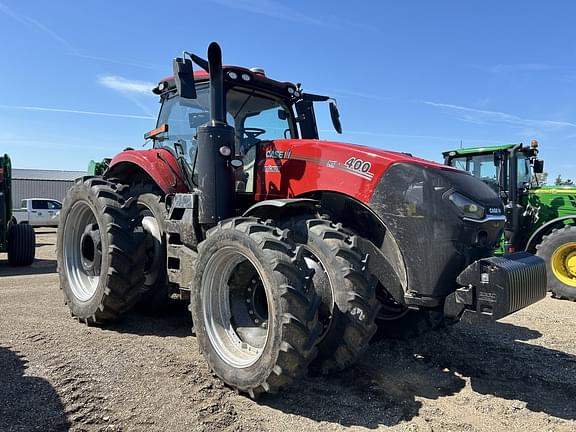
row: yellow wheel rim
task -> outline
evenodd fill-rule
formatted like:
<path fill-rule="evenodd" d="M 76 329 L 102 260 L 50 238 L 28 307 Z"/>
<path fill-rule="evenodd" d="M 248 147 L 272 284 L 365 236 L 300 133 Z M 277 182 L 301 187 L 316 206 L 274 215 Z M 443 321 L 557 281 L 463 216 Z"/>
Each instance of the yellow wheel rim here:
<path fill-rule="evenodd" d="M 562 245 L 555 250 L 551 258 L 551 265 L 554 275 L 563 283 L 572 287 L 576 287 L 576 242 L 571 242 Z"/>

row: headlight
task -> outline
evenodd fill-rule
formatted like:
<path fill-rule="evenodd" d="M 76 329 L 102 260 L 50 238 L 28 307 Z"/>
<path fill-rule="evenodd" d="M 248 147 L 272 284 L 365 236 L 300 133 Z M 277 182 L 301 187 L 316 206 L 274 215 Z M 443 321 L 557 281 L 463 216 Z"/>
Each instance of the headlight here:
<path fill-rule="evenodd" d="M 474 219 L 479 220 L 483 219 L 485 215 L 485 211 L 484 207 L 463 195 L 457 192 L 455 192 L 448 196 L 448 200 L 459 209 L 462 214 L 466 217 Z"/>

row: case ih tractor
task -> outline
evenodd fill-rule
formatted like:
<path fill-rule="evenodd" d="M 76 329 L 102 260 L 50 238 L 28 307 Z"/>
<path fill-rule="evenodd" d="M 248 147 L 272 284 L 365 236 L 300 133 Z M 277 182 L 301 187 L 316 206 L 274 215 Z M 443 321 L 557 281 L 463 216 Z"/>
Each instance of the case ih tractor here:
<path fill-rule="evenodd" d="M 34 260 L 35 254 L 35 233 L 33 227 L 27 224 L 18 224 L 12 214 L 12 190 L 11 161 L 8 155 L 4 154 L 0 159 L 0 252 L 7 252 L 9 264 L 13 266 L 26 266 L 31 265 Z"/>
<path fill-rule="evenodd" d="M 355 145 L 319 140 L 314 104 L 331 101 L 328 97 L 303 92 L 300 86 L 267 78 L 262 70 L 222 65 L 220 47 L 214 43 L 208 48 L 208 61 L 189 53 L 173 62 L 174 76 L 161 81 L 153 91 L 161 97 L 161 107 L 156 128 L 144 136 L 154 141 L 152 150 L 125 150 L 111 160 L 102 176 L 79 179 L 64 201 L 58 236 L 58 257 L 61 287 L 73 315 L 87 324 L 101 324 L 118 318 L 141 298 L 158 301 L 167 296 L 189 300 L 197 341 L 211 369 L 229 386 L 253 396 L 282 389 L 312 368 L 324 374 L 343 369 L 356 361 L 378 329 L 382 334 L 413 335 L 441 325 L 443 319 L 497 320 L 546 296 L 545 265 L 541 259 L 524 253 L 503 257 L 490 257 L 504 226 L 503 206 L 497 194 L 474 176 L 445 166 L 406 155 Z M 341 131 L 337 107 L 333 101 L 329 106 L 335 129 Z"/>
<path fill-rule="evenodd" d="M 538 158 L 538 142 L 534 139 L 529 147 L 517 144 L 478 148 L 466 148 L 444 152 L 445 163 L 450 166 L 467 171 L 487 184 L 500 195 L 505 205 L 507 220 L 500 246 L 495 252 L 500 255 L 506 252 L 527 251 L 542 257 L 547 263 L 548 288 L 555 297 L 576 301 L 576 187 L 540 187 L 536 175 L 543 172 L 543 161 Z"/>

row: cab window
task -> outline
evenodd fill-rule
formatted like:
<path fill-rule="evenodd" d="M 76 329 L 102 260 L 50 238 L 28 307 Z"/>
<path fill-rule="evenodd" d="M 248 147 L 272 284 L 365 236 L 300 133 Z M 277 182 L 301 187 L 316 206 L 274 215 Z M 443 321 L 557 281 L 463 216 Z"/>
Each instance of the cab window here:
<path fill-rule="evenodd" d="M 43 210 L 48 209 L 48 202 L 45 200 L 33 200 L 32 203 L 32 209 L 35 210 Z"/>

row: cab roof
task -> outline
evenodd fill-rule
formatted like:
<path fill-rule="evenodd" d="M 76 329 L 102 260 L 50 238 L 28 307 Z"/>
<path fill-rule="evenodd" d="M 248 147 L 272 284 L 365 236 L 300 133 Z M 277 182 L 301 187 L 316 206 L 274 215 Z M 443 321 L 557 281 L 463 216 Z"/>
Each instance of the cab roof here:
<path fill-rule="evenodd" d="M 223 65 L 223 73 L 224 81 L 228 83 L 235 83 L 248 85 L 251 84 L 263 88 L 276 93 L 284 93 L 288 92 L 291 94 L 297 90 L 297 86 L 291 82 L 281 81 L 275 80 L 267 77 L 261 69 L 250 69 L 238 66 Z M 158 86 L 153 89 L 153 93 L 160 95 L 168 91 L 175 89 L 175 83 L 174 76 L 169 76 L 159 81 Z M 197 70 L 193 72 L 196 83 L 204 82 L 209 80 L 209 74 L 204 70 Z"/>
<path fill-rule="evenodd" d="M 444 157 L 466 156 L 469 155 L 487 153 L 492 153 L 496 151 L 509 150 L 518 145 L 519 144 L 501 144 L 501 145 L 478 147 L 470 147 L 457 149 L 446 151 L 442 153 Z"/>

